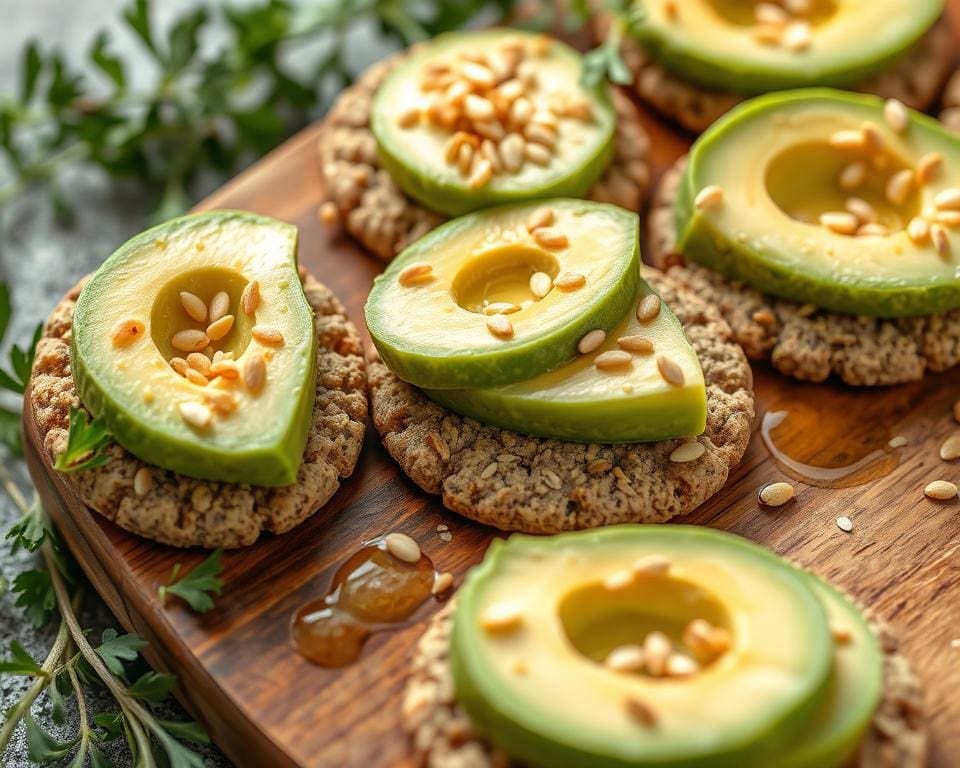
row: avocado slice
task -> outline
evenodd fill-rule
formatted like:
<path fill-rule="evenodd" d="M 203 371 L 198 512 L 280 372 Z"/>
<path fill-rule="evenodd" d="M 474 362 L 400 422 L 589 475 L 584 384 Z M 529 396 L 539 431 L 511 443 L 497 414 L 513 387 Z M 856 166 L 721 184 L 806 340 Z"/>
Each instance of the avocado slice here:
<path fill-rule="evenodd" d="M 944 11 L 944 0 L 874 0 L 867 13 L 861 4 L 847 0 L 812 0 L 808 13 L 782 13 L 776 22 L 764 24 L 756 9 L 761 4 L 730 0 L 687 0 L 681 3 L 635 1 L 641 12 L 629 29 L 658 62 L 678 74 L 705 87 L 749 95 L 778 90 L 810 86 L 852 86 L 881 71 L 920 39 Z"/>
<path fill-rule="evenodd" d="M 297 228 L 273 219 L 239 211 L 218 211 L 172 219 L 132 238 L 105 261 L 85 286 L 75 308 L 72 339 L 72 373 L 80 400 L 94 415 L 103 417 L 117 442 L 144 462 L 197 478 L 272 487 L 295 482 L 305 448 L 315 394 L 317 342 L 312 312 L 303 293 L 297 271 Z M 202 356 L 225 355 L 221 376 L 212 372 L 207 386 L 186 379 L 169 361 L 188 358 L 188 350 L 174 347 L 174 335 L 187 330 L 204 337 L 216 294 L 226 294 L 216 301 L 234 320 L 228 333 L 196 352 Z M 196 297 L 203 303 L 203 315 L 189 316 L 184 305 L 183 293 Z M 246 299 L 252 315 L 244 311 L 244 298 L 259 289 L 259 300 Z M 131 340 L 121 332 L 130 326 L 139 330 Z"/>
<path fill-rule="evenodd" d="M 638 215 L 615 206 L 582 200 L 556 199 L 486 209 L 443 224 L 403 251 L 375 281 L 365 307 L 368 328 L 382 360 L 399 378 L 423 388 L 442 389 L 498 386 L 528 379 L 576 358 L 579 338 L 592 329 L 612 330 L 632 304 L 639 280 Z M 543 211 L 549 212 L 550 225 L 529 230 L 528 225 Z M 534 275 L 545 275 L 545 292 L 535 293 L 530 281 Z M 509 323 L 509 335 L 497 332 L 501 322 Z M 488 313 L 505 305 L 509 314 Z"/>
<path fill-rule="evenodd" d="M 390 72 L 378 90 L 372 106 L 371 129 L 376 139 L 381 165 L 402 190 L 431 209 L 455 217 L 484 207 L 534 198 L 581 197 L 601 175 L 612 158 L 615 114 L 607 85 L 587 89 L 579 82 L 584 59 L 577 51 L 558 41 L 515 30 L 492 30 L 446 33 L 413 48 L 407 58 Z M 478 150 L 483 139 L 489 138 L 506 168 L 495 170 L 487 183 L 471 184 L 471 168 L 476 171 L 483 156 Z M 462 169 L 447 150 L 454 133 L 468 135 L 475 158 Z M 492 114 L 478 130 L 464 118 L 466 90 L 475 103 Z M 460 75 L 464 64 L 493 74 L 487 82 L 468 69 L 472 81 Z M 539 154 L 516 162 L 509 155 L 525 156 L 527 144 L 537 144 Z M 554 134 L 552 138 L 530 131 L 538 121 Z M 512 108 L 517 100 L 526 100 L 527 108 Z"/>
<path fill-rule="evenodd" d="M 691 150 L 675 209 L 678 249 L 683 256 L 765 292 L 843 313 L 885 317 L 928 315 L 960 307 L 960 232 L 953 221 L 938 223 L 952 212 L 938 210 L 938 195 L 960 186 L 960 140 L 930 118 L 915 112 L 907 112 L 904 130 L 898 131 L 885 121 L 884 102 L 877 97 L 813 88 L 759 97 L 728 113 L 699 138 Z M 824 226 L 822 216 L 840 211 L 844 215 L 852 197 L 872 208 L 881 233 L 847 234 Z M 719 204 L 697 207 L 697 196 L 712 185 L 722 188 Z M 865 125 L 884 149 L 877 151 L 868 143 L 852 147 L 835 145 L 864 136 Z M 926 162 L 938 156 L 942 159 L 925 183 L 914 181 Z M 899 201 L 889 196 L 888 186 L 905 174 L 904 196 Z M 852 183 L 845 175 L 851 167 L 861 170 Z M 923 226 L 919 237 L 909 227 L 916 220 Z M 936 233 L 944 239 L 938 248 Z"/>
<path fill-rule="evenodd" d="M 833 644 L 824 609 L 804 574 L 773 554 L 738 537 L 700 526 L 624 526 L 545 537 L 515 536 L 492 544 L 482 564 L 471 571 L 459 592 L 450 649 L 457 698 L 480 733 L 502 748 L 513 760 L 541 768 L 580 765 L 602 768 L 649 766 L 760 766 L 795 738 L 823 700 L 832 664 Z M 698 618 L 729 633 L 729 647 L 695 673 L 681 678 L 618 672 L 599 662 L 615 647 L 637 642 L 652 630 L 662 631 L 678 647 L 688 622 Z M 649 719 L 639 723 L 627 702 L 647 702 Z M 665 557 L 670 570 L 650 571 L 648 563 Z"/>
<path fill-rule="evenodd" d="M 801 735 L 779 755 L 771 758 L 771 768 L 806 768 L 811 765 L 820 768 L 840 768 L 848 765 L 855 754 L 878 706 L 884 688 L 883 654 L 878 641 L 869 624 L 857 608 L 839 591 L 819 578 L 807 573 L 814 590 L 824 605 L 831 625 L 841 627 L 849 633 L 849 638 L 836 646 L 834 665 L 825 700 Z"/>
<path fill-rule="evenodd" d="M 636 312 L 645 296 L 656 295 L 642 279 L 635 304 L 596 350 L 558 368 L 528 380 L 497 388 L 449 390 L 428 390 L 426 394 L 441 405 L 482 422 L 542 437 L 587 442 L 631 442 L 654 441 L 701 434 L 706 424 L 706 395 L 703 374 L 697 355 L 677 318 L 663 302 L 655 319 L 641 323 Z M 621 348 L 617 340 L 625 338 L 627 347 L 639 337 L 651 342 L 650 349 L 635 350 L 631 365 L 605 370 L 599 368 L 593 363 L 598 355 Z M 676 363 L 684 374 L 681 385 L 668 383 L 658 369 L 658 358 L 666 358 Z"/>

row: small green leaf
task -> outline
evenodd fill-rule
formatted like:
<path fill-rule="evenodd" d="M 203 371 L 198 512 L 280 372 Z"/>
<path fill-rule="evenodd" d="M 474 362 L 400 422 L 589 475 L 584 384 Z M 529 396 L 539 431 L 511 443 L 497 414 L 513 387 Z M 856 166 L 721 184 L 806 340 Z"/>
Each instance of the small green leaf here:
<path fill-rule="evenodd" d="M 205 764 L 201 756 L 181 744 L 173 738 L 163 732 L 155 733 L 169 761 L 170 768 L 205 768 Z"/>
<path fill-rule="evenodd" d="M 95 649 L 97 653 L 111 672 L 119 677 L 123 676 L 125 671 L 123 662 L 136 660 L 140 650 L 148 644 L 145 640 L 134 634 L 118 635 L 115 629 L 109 628 L 102 633 L 101 645 Z"/>
<path fill-rule="evenodd" d="M 56 598 L 49 572 L 45 570 L 35 569 L 19 573 L 13 581 L 12 590 L 18 597 L 15 604 L 23 609 L 31 623 L 37 627 L 43 626 L 50 619 L 56 606 Z"/>
<path fill-rule="evenodd" d="M 14 456 L 22 456 L 22 439 L 21 414 L 0 406 L 0 445 L 2 445 Z"/>
<path fill-rule="evenodd" d="M 176 73 L 183 69 L 196 55 L 198 47 L 198 37 L 200 29 L 208 21 L 207 11 L 201 7 L 191 12 L 183 14 L 173 24 L 170 30 L 167 68 L 169 73 Z"/>
<path fill-rule="evenodd" d="M 39 48 L 35 40 L 31 40 L 24 50 L 21 77 L 21 83 L 20 100 L 23 105 L 31 101 L 35 92 L 37 81 L 43 64 Z M 2 338 L 2 332 L 0 332 L 0 338 Z"/>
<path fill-rule="evenodd" d="M 88 420 L 87 412 L 81 408 L 70 407 L 68 442 L 66 449 L 57 456 L 54 467 L 57 471 L 65 473 L 74 472 L 102 466 L 111 458 L 101 452 L 112 443 L 112 437 L 107 429 L 104 421 L 100 418 Z"/>
<path fill-rule="evenodd" d="M 206 613 L 214 607 L 214 601 L 211 595 L 219 595 L 223 588 L 223 582 L 219 577 L 222 571 L 221 558 L 223 550 L 217 549 L 208 556 L 204 561 L 177 580 L 180 571 L 179 564 L 175 565 L 171 575 L 171 583 L 160 587 L 159 592 L 161 602 L 165 602 L 167 595 L 171 594 L 179 597 L 189 604 L 191 608 L 199 613 Z"/>
<path fill-rule="evenodd" d="M 127 24 L 136 34 L 148 49 L 156 55 L 157 51 L 153 37 L 148 0 L 136 0 L 124 10 L 123 16 Z"/>
<path fill-rule="evenodd" d="M 204 728 L 198 723 L 194 721 L 183 722 L 167 721 L 159 720 L 158 724 L 167 731 L 180 740 L 184 740 L 196 743 L 206 744 L 210 743 L 210 739 Z"/>
<path fill-rule="evenodd" d="M 93 720 L 96 725 L 103 730 L 103 734 L 97 733 L 95 735 L 96 739 L 101 742 L 110 742 L 122 737 L 124 730 L 124 718 L 123 713 L 98 713 L 93 716 Z"/>
<path fill-rule="evenodd" d="M 89 54 L 91 62 L 114 83 L 119 90 L 125 89 L 126 79 L 123 62 L 107 50 L 109 43 L 109 34 L 105 31 L 101 31 L 96 38 Z"/>
<path fill-rule="evenodd" d="M 61 743 L 57 741 L 40 727 L 29 713 L 24 716 L 28 754 L 32 761 L 42 764 L 62 759 L 68 756 L 80 738 L 79 734 L 69 741 Z"/>
<path fill-rule="evenodd" d="M 12 305 L 9 286 L 4 282 L 0 282 L 0 342 L 2 342 L 7 330 L 12 314 Z"/>
<path fill-rule="evenodd" d="M 42 325 L 38 325 L 35 329 L 32 339 L 27 348 L 23 349 L 17 345 L 13 345 L 10 351 L 10 356 L 11 373 L 0 369 L 0 387 L 20 394 L 24 394 L 35 356 L 36 346 L 42 336 Z"/>
<path fill-rule="evenodd" d="M 90 764 L 90 768 L 115 768 L 115 764 L 104 754 L 97 745 L 91 742 L 88 745 Z"/>
<path fill-rule="evenodd" d="M 169 695 L 177 680 L 176 676 L 152 671 L 148 671 L 139 677 L 128 689 L 128 694 L 133 697 L 147 701 L 155 704 L 164 701 Z"/>
<path fill-rule="evenodd" d="M 51 707 L 51 717 L 54 723 L 61 725 L 66 722 L 66 707 L 62 688 L 66 682 L 66 672 L 61 672 L 47 688 L 47 692 Z"/>
<path fill-rule="evenodd" d="M 26 650 L 19 641 L 13 640 L 10 644 L 10 659 L 0 661 L 0 673 L 4 673 L 23 676 L 42 677 L 48 677 L 48 675 Z"/>
<path fill-rule="evenodd" d="M 34 553 L 41 545 L 50 532 L 47 526 L 46 515 L 39 500 L 35 498 L 33 503 L 24 515 L 7 531 L 6 540 L 12 540 L 11 552 L 16 554 L 21 548 Z"/>

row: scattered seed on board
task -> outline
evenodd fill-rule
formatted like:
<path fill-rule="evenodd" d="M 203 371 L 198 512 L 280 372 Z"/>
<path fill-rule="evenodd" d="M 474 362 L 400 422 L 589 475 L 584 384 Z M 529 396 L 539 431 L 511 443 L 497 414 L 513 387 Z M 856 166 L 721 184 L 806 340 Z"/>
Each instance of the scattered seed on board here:
<path fill-rule="evenodd" d="M 246 285 L 241 297 L 241 304 L 244 314 L 249 317 L 253 317 L 260 306 L 261 300 L 261 290 L 259 280 L 253 280 Z"/>
<path fill-rule="evenodd" d="M 659 296 L 655 294 L 647 294 L 639 303 L 636 312 L 637 320 L 642 323 L 649 323 L 658 316 L 661 306 L 661 300 Z"/>
<path fill-rule="evenodd" d="M 226 314 L 209 325 L 206 330 L 207 336 L 214 341 L 218 341 L 222 339 L 232 330 L 235 320 L 234 314 Z"/>
<path fill-rule="evenodd" d="M 507 316 L 498 314 L 488 317 L 486 323 L 488 331 L 497 338 L 506 339 L 512 338 L 514 334 L 514 328 Z"/>
<path fill-rule="evenodd" d="M 685 383 L 685 378 L 682 370 L 679 365 L 669 358 L 661 355 L 657 357 L 657 364 L 658 370 L 665 381 L 672 386 L 681 386 Z"/>
<path fill-rule="evenodd" d="M 426 263 L 422 262 L 418 262 L 409 265 L 401 270 L 397 278 L 400 285 L 406 287 L 423 284 L 433 280 L 433 267 Z"/>
<path fill-rule="evenodd" d="M 632 366 L 632 356 L 629 352 L 621 350 L 610 350 L 599 354 L 594 359 L 594 365 L 601 370 L 621 370 Z"/>
<path fill-rule="evenodd" d="M 692 441 L 683 443 L 675 448 L 670 454 L 670 461 L 677 463 L 685 463 L 693 461 L 701 457 L 705 452 L 705 445 L 698 441 Z"/>
<path fill-rule="evenodd" d="M 190 352 L 198 352 L 205 349 L 209 344 L 210 340 L 204 331 L 194 330 L 184 330 L 177 333 L 172 337 L 171 342 L 172 346 L 179 351 Z"/>
<path fill-rule="evenodd" d="M 842 531 L 847 532 L 852 531 L 853 527 L 853 523 L 849 517 L 841 516 L 836 519 L 836 524 Z"/>
<path fill-rule="evenodd" d="M 212 420 L 212 414 L 211 409 L 206 405 L 201 403 L 190 401 L 179 403 L 178 409 L 181 419 L 189 425 L 198 429 L 204 429 L 209 426 Z"/>
<path fill-rule="evenodd" d="M 898 100 L 890 98 L 886 101 L 884 107 L 884 116 L 887 123 L 895 132 L 902 133 L 906 130 L 909 124 L 909 114 L 904 104 Z"/>
<path fill-rule="evenodd" d="M 541 207 L 533 211 L 528 218 L 526 225 L 527 231 L 532 232 L 539 228 L 547 226 L 551 224 L 554 217 L 553 210 L 548 207 Z"/>
<path fill-rule="evenodd" d="M 654 350 L 654 346 L 653 341 L 646 337 L 639 335 L 630 335 L 617 338 L 617 342 L 621 349 L 631 352 L 643 354 L 651 354 Z"/>
<path fill-rule="evenodd" d="M 153 479 L 151 470 L 146 467 L 141 467 L 134 475 L 133 483 L 135 494 L 139 497 L 146 496 L 152 487 L 152 483 Z"/>
<path fill-rule="evenodd" d="M 960 457 L 960 433 L 954 433 L 947 438 L 940 447 L 939 452 L 941 459 L 945 461 L 952 461 Z"/>
<path fill-rule="evenodd" d="M 957 497 L 958 493 L 957 485 L 951 482 L 942 480 L 937 480 L 928 484 L 924 489 L 924 494 L 931 499 L 940 500 L 950 500 Z"/>
<path fill-rule="evenodd" d="M 251 330 L 252 336 L 261 343 L 268 346 L 278 346 L 283 344 L 284 338 L 281 332 L 271 326 L 259 325 L 255 325 Z"/>
<path fill-rule="evenodd" d="M 230 297 L 228 293 L 221 291 L 216 294 L 210 302 L 209 313 L 209 318 L 211 323 L 215 323 L 229 313 L 230 305 Z"/>
<path fill-rule="evenodd" d="M 558 275 L 553 281 L 553 286 L 564 291 L 571 291 L 576 290 L 584 286 L 586 282 L 585 276 L 579 273 L 563 272 Z"/>
<path fill-rule="evenodd" d="M 516 604 L 508 602 L 500 602 L 492 605 L 482 612 L 479 620 L 481 628 L 491 633 L 508 633 L 516 630 L 522 625 L 522 613 Z"/>
<path fill-rule="evenodd" d="M 602 329 L 593 329 L 585 334 L 579 341 L 577 348 L 580 354 L 588 354 L 593 352 L 599 348 L 604 342 L 606 338 L 606 332 Z"/>
<path fill-rule="evenodd" d="M 892 438 L 888 441 L 888 446 L 892 448 L 899 448 L 904 446 L 908 444 L 908 440 L 905 436 L 901 435 L 897 435 Z"/>
<path fill-rule="evenodd" d="M 794 495 L 794 489 L 791 484 L 784 482 L 773 482 L 762 487 L 759 493 L 759 499 L 760 503 L 767 506 L 776 507 L 783 505 L 792 499 Z"/>
<path fill-rule="evenodd" d="M 435 577 L 433 586 L 431 591 L 433 595 L 439 595 L 445 593 L 453 586 L 454 578 L 451 572 L 444 572 L 436 575 Z"/>
<path fill-rule="evenodd" d="M 603 663 L 606 668 L 612 671 L 622 673 L 630 673 L 642 671 L 644 666 L 643 650 L 641 646 L 634 644 L 616 646 L 606 657 Z"/>
<path fill-rule="evenodd" d="M 143 322 L 135 319 L 126 319 L 119 322 L 115 325 L 111 334 L 111 339 L 114 347 L 123 348 L 128 346 L 143 337 L 145 330 L 145 326 Z"/>
<path fill-rule="evenodd" d="M 193 320 L 197 322 L 205 322 L 207 319 L 207 306 L 201 299 L 192 293 L 183 290 L 179 295 L 182 307 L 187 315 Z"/>
<path fill-rule="evenodd" d="M 396 558 L 407 563 L 415 563 L 420 560 L 421 554 L 420 548 L 416 541 L 406 534 L 394 532 L 385 536 L 384 540 L 387 551 Z"/>
<path fill-rule="evenodd" d="M 724 194 L 722 187 L 715 185 L 708 185 L 701 190 L 695 197 L 695 204 L 698 209 L 704 210 L 716 207 L 722 203 Z"/>
<path fill-rule="evenodd" d="M 447 543 L 451 541 L 454 535 L 449 531 L 443 531 L 438 534 L 441 541 Z"/>

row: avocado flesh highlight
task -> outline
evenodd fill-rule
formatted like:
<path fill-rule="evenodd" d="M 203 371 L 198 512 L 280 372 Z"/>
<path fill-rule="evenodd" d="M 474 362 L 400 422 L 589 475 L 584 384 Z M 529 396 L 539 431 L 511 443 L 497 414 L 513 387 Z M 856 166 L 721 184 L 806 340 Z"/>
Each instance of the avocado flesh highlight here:
<path fill-rule="evenodd" d="M 559 199 L 504 206 L 470 214 L 440 226 L 403 251 L 375 281 L 365 307 L 368 330 L 384 363 L 402 380 L 430 390 L 498 386 L 528 379 L 576 358 L 579 339 L 592 328 L 613 329 L 633 303 L 639 281 L 639 239 L 637 214 L 611 205 L 579 200 Z M 561 249 L 540 248 L 525 227 L 530 214 L 542 205 L 553 209 L 553 228 L 567 235 L 570 245 Z M 511 339 L 496 338 L 488 329 L 481 305 L 485 297 L 497 302 L 512 301 L 525 307 L 508 316 L 515 331 Z M 530 276 L 540 270 L 553 277 L 563 272 L 581 273 L 586 279 L 584 286 L 568 292 L 555 287 L 542 299 L 536 301 L 529 287 Z M 401 286 L 397 277 L 406 266 L 421 262 L 432 265 L 434 279 L 419 285 Z"/>
<path fill-rule="evenodd" d="M 540 768 L 590 764 L 591 768 L 761 766 L 795 737 L 824 698 L 834 648 L 822 606 L 803 574 L 772 554 L 737 537 L 699 526 L 623 526 L 545 537 L 516 536 L 492 544 L 482 564 L 471 571 L 459 593 L 450 650 L 457 698 L 478 730 L 516 760 Z M 628 641 L 621 629 L 660 627 L 672 637 L 690 619 L 687 604 L 723 615 L 733 636 L 732 648 L 691 678 L 657 678 L 612 672 L 597 662 L 611 647 Z M 589 611 L 603 610 L 601 591 L 576 603 L 583 611 L 582 627 L 574 617 L 559 615 L 572 595 L 650 554 L 667 555 L 672 564 L 669 576 L 652 578 L 637 594 L 625 589 L 621 613 L 608 612 L 606 622 Z M 478 616 L 502 600 L 518 606 L 523 622 L 514 633 L 490 634 L 478 627 Z M 624 698 L 633 695 L 650 704 L 656 715 L 656 727 L 644 727 L 628 715 Z M 589 658 L 574 644 L 593 643 Z"/>
<path fill-rule="evenodd" d="M 860 0 L 815 0 L 812 15 L 801 17 L 812 22 L 812 43 L 804 52 L 758 41 L 755 35 L 753 4 L 736 0 L 684 0 L 675 19 L 670 15 L 667 2 L 636 2 L 645 12 L 630 29 L 653 59 L 671 71 L 706 88 L 747 95 L 787 89 L 820 86 L 844 87 L 857 85 L 871 76 L 887 69 L 936 23 L 944 10 L 944 0 L 877 0 L 868 4 Z"/>
<path fill-rule="evenodd" d="M 912 215 L 933 216 L 935 195 L 945 189 L 960 186 L 960 140 L 930 118 L 911 111 L 908 130 L 902 135 L 893 131 L 884 120 L 882 99 L 819 88 L 758 97 L 727 114 L 698 139 L 691 150 L 674 210 L 679 252 L 686 258 L 764 292 L 842 313 L 882 317 L 922 316 L 960 307 L 960 230 L 945 227 L 952 251 L 948 258 L 941 257 L 931 243 L 915 244 L 903 228 Z M 893 154 L 889 170 L 912 166 L 925 154 L 938 151 L 945 159 L 934 178 L 895 209 L 884 203 L 875 186 L 841 193 L 836 176 L 843 165 L 863 157 L 826 146 L 833 132 L 859 129 L 864 120 L 874 122 Z M 831 232 L 818 224 L 800 220 L 828 210 L 842 210 L 843 198 L 864 195 L 877 204 L 894 230 L 888 236 L 854 237 Z M 697 192 L 714 183 L 724 190 L 722 204 L 700 211 L 693 203 Z M 806 192 L 772 172 L 803 165 Z M 796 204 L 801 210 L 784 210 Z"/>
<path fill-rule="evenodd" d="M 654 291 L 641 279 L 636 301 L 598 349 L 554 370 L 531 379 L 499 388 L 426 391 L 429 397 L 449 409 L 482 422 L 541 437 L 587 442 L 632 442 L 655 441 L 702 434 L 706 422 L 706 395 L 703 374 L 698 358 L 675 315 L 663 302 L 658 316 L 649 323 L 638 322 L 635 310 L 640 300 Z M 654 352 L 647 354 L 635 353 L 631 368 L 603 371 L 594 366 L 593 358 L 606 351 L 619 349 L 617 338 L 635 335 L 644 336 L 653 342 Z M 656 360 L 661 354 L 679 365 L 684 375 L 684 384 L 678 387 L 667 383 L 659 373 Z"/>
<path fill-rule="evenodd" d="M 846 628 L 851 632 L 850 640 L 836 645 L 834 666 L 825 699 L 802 734 L 770 762 L 771 768 L 841 768 L 848 765 L 856 753 L 878 707 L 884 686 L 883 653 L 869 624 L 859 610 L 835 588 L 811 574 L 808 574 L 814 590 L 824 605 L 830 622 Z"/>
<path fill-rule="evenodd" d="M 586 90 L 579 83 L 583 63 L 581 54 L 565 44 L 553 39 L 546 56 L 529 59 L 536 64 L 539 91 L 577 93 L 590 103 L 593 115 L 592 121 L 563 120 L 556 151 L 546 166 L 526 162 L 517 173 L 496 174 L 489 183 L 473 189 L 455 165 L 444 161 L 444 148 L 453 133 L 425 123 L 406 128 L 397 124 L 397 116 L 415 105 L 429 103 L 419 84 L 422 67 L 432 61 L 451 61 L 461 52 L 489 52 L 505 40 L 532 40 L 536 35 L 515 30 L 493 29 L 483 31 L 445 33 L 413 49 L 409 56 L 388 75 L 378 90 L 372 106 L 371 129 L 377 141 L 379 159 L 383 167 L 402 190 L 429 208 L 449 216 L 457 216 L 486 207 L 536 198 L 561 197 L 582 197 L 606 169 L 613 155 L 615 115 L 608 87 L 604 84 Z"/>
<path fill-rule="evenodd" d="M 134 237 L 107 259 L 84 287 L 75 310 L 72 340 L 72 373 L 80 400 L 94 415 L 103 417 L 116 442 L 145 462 L 195 478 L 267 486 L 287 485 L 296 481 L 310 424 L 315 392 L 317 342 L 312 313 L 301 288 L 296 263 L 297 232 L 295 226 L 245 212 L 219 211 L 173 219 Z M 267 381 L 260 394 L 250 394 L 241 384 L 231 388 L 239 402 L 234 413 L 215 417 L 210 427 L 200 430 L 187 426 L 177 410 L 181 401 L 203 402 L 203 389 L 174 372 L 169 357 L 187 355 L 170 347 L 169 339 L 175 331 L 206 326 L 188 319 L 179 304 L 179 290 L 190 290 L 207 302 L 220 290 L 228 291 L 235 327 L 215 348 L 233 351 L 241 370 L 248 356 L 267 353 Z M 238 309 L 243 286 L 255 279 L 260 282 L 262 298 L 255 322 L 276 327 L 285 336 L 283 346 L 266 348 L 250 337 L 253 321 Z M 125 319 L 138 319 L 147 326 L 142 338 L 127 347 L 115 348 L 110 338 L 115 325 Z"/>

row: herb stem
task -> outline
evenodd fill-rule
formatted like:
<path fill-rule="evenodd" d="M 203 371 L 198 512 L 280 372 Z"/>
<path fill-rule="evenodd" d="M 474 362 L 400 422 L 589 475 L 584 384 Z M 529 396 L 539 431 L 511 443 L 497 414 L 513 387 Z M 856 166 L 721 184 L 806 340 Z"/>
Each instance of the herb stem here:
<path fill-rule="evenodd" d="M 0 464 L 0 483 L 10 498 L 23 516 L 29 513 L 29 507 L 25 498 L 15 483 L 11 475 L 4 464 Z"/>

